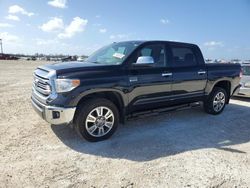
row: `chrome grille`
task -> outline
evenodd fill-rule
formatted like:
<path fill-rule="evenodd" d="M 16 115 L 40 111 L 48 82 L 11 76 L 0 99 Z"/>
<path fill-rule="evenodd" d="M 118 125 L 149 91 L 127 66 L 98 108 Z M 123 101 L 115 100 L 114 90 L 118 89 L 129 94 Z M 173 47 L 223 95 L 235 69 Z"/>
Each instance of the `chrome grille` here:
<path fill-rule="evenodd" d="M 42 95 L 46 97 L 50 95 L 51 93 L 51 87 L 49 83 L 49 79 L 36 74 L 35 72 L 34 75 L 33 88 Z"/>

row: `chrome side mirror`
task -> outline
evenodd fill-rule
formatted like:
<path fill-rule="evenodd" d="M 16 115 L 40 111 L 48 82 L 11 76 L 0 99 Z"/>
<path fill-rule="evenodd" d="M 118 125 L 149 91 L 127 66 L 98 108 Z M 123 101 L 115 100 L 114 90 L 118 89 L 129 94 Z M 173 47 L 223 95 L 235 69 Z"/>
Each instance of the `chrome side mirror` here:
<path fill-rule="evenodd" d="M 154 59 L 150 56 L 142 56 L 138 57 L 138 58 L 136 62 L 136 64 L 154 64 Z"/>

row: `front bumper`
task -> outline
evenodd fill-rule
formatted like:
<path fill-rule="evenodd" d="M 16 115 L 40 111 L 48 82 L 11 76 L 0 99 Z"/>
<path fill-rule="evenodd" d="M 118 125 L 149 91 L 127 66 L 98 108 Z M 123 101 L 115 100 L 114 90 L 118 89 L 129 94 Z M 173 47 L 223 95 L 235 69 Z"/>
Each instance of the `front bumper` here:
<path fill-rule="evenodd" d="M 250 88 L 243 87 L 242 86 L 238 92 L 234 94 L 235 96 L 246 97 L 250 97 Z"/>
<path fill-rule="evenodd" d="M 31 99 L 32 105 L 34 109 L 38 114 L 38 115 L 51 124 L 57 125 L 66 124 L 70 124 L 73 120 L 76 108 L 66 108 L 51 106 L 47 106 L 43 104 L 36 99 L 32 96 Z"/>

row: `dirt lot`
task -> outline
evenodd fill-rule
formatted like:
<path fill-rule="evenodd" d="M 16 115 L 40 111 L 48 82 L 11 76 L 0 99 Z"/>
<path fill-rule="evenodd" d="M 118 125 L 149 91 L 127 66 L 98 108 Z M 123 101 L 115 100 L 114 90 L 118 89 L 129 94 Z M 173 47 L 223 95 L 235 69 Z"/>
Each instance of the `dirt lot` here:
<path fill-rule="evenodd" d="M 0 187 L 135 187 L 250 187 L 250 100 L 234 99 L 226 108 L 223 114 L 216 116 L 207 115 L 200 108 L 129 121 L 125 126 L 120 126 L 116 134 L 109 140 L 98 143 L 90 143 L 81 139 L 68 126 L 52 126 L 42 120 L 33 110 L 30 104 L 30 99 L 32 76 L 32 71 L 42 62 L 0 61 L 0 182 Z"/>

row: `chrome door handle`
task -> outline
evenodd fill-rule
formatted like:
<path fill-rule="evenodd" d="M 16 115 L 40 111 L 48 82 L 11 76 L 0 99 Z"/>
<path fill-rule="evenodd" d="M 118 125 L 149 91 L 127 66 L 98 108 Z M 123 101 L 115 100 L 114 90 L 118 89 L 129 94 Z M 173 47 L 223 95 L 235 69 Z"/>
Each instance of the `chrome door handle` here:
<path fill-rule="evenodd" d="M 131 82 L 137 82 L 138 80 L 138 78 L 136 77 L 130 77 L 129 80 Z"/>
<path fill-rule="evenodd" d="M 172 76 L 172 73 L 162 73 L 162 76 L 165 77 Z"/>
<path fill-rule="evenodd" d="M 201 75 L 202 75 L 206 74 L 206 71 L 198 71 L 198 74 Z"/>

